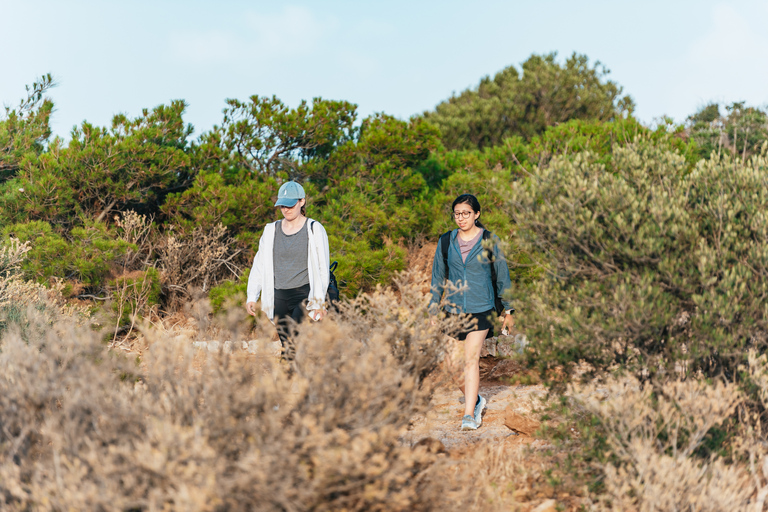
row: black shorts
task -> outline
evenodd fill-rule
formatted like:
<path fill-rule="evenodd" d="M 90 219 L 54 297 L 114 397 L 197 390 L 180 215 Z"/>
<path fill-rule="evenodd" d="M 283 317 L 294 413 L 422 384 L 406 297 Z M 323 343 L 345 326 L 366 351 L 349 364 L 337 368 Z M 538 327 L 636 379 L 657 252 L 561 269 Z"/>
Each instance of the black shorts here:
<path fill-rule="evenodd" d="M 481 313 L 472 313 L 469 315 L 473 318 L 473 323 L 476 323 L 476 327 L 472 327 L 467 330 L 462 330 L 448 334 L 462 341 L 466 339 L 467 335 L 471 332 L 488 329 L 488 333 L 486 335 L 486 339 L 494 336 L 494 319 L 497 315 L 495 310 L 492 309 Z M 457 314 L 447 313 L 452 316 L 460 316 Z"/>

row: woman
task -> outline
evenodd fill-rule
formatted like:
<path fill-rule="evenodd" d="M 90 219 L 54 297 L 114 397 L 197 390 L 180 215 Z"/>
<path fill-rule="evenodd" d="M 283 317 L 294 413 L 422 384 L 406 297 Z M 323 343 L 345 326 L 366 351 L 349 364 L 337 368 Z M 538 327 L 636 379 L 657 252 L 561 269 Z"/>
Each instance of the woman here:
<path fill-rule="evenodd" d="M 305 307 L 313 320 L 320 321 L 326 314 L 326 295 L 329 284 L 329 245 L 326 231 L 321 224 L 305 216 L 305 191 L 300 184 L 289 180 L 280 187 L 275 207 L 279 207 L 284 218 L 265 226 L 249 277 L 247 292 L 246 310 L 251 315 L 256 316 L 257 301 L 261 294 L 261 309 L 276 326 L 285 358 L 291 360 L 293 353 L 289 344 L 295 333 L 295 325 L 303 320 Z"/>
<path fill-rule="evenodd" d="M 458 339 L 465 341 L 465 358 L 464 383 L 460 387 L 465 397 L 465 409 L 461 425 L 461 430 L 476 430 L 482 423 L 482 412 L 486 404 L 485 398 L 479 396 L 479 359 L 483 342 L 492 330 L 495 313 L 495 301 L 494 288 L 491 279 L 491 265 L 495 265 L 496 287 L 500 295 L 511 287 L 510 275 L 505 259 L 498 246 L 499 238 L 492 234 L 493 263 L 489 260 L 482 245 L 484 227 L 479 221 L 481 207 L 474 195 L 464 194 L 455 199 L 452 206 L 453 217 L 458 227 L 445 236 L 450 236 L 447 259 L 448 267 L 448 278 L 454 286 L 446 290 L 446 269 L 442 251 L 439 243 L 434 257 L 431 282 L 432 294 L 430 305 L 434 313 L 446 291 L 446 311 L 450 314 L 471 314 L 473 327 L 466 331 L 458 333 Z M 504 308 L 503 329 L 510 329 L 514 324 L 511 303 L 502 298 Z M 454 292 L 450 290 L 454 287 L 459 290 Z"/>

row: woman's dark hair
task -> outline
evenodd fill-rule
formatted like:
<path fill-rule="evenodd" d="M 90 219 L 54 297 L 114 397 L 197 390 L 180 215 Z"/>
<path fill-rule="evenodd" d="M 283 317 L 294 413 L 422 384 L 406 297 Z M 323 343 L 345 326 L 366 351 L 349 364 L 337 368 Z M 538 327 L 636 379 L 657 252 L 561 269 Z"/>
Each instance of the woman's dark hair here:
<path fill-rule="evenodd" d="M 306 201 L 305 204 L 301 206 L 301 214 L 302 216 L 306 216 Z"/>
<path fill-rule="evenodd" d="M 468 204 L 476 214 L 481 211 L 480 203 L 474 195 L 468 194 L 462 194 L 456 198 L 453 202 L 451 209 L 454 210 L 456 205 L 461 204 Z M 484 225 L 477 219 L 474 224 L 484 229 L 485 229 Z"/>

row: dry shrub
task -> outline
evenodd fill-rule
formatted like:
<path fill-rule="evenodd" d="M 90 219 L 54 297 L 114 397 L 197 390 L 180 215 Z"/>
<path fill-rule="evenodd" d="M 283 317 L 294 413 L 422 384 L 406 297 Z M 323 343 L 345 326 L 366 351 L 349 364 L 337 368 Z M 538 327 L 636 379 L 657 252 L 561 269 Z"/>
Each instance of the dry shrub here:
<path fill-rule="evenodd" d="M 155 268 L 150 267 L 143 271 L 136 271 L 124 273 L 110 283 L 110 291 L 113 299 L 112 308 L 115 314 L 114 329 L 112 340 L 113 347 L 118 341 L 118 334 L 123 333 L 124 342 L 129 338 L 137 322 L 141 317 L 152 316 L 156 314 L 161 288 L 159 274 Z"/>
<path fill-rule="evenodd" d="M 453 458 L 440 460 L 433 468 L 433 472 L 446 482 L 447 491 L 440 502 L 435 503 L 435 509 L 491 511 L 515 510 L 524 502 L 528 502 L 531 498 L 528 482 L 541 476 L 543 469 L 540 459 L 533 458 L 530 452 L 503 443 L 496 445 L 488 443 L 482 443 L 471 450 L 458 454 Z"/>
<path fill-rule="evenodd" d="M 225 227 L 220 224 L 209 230 L 200 227 L 188 232 L 174 232 L 173 227 L 163 236 L 158 245 L 159 267 L 162 271 L 169 298 L 168 302 L 171 309 L 176 309 L 185 301 L 192 297 L 192 289 L 197 288 L 206 291 L 226 278 L 240 275 L 240 270 L 234 262 L 240 251 L 228 235 Z"/>
<path fill-rule="evenodd" d="M 642 384 L 633 377 L 611 379 L 604 386 L 592 385 L 577 388 L 575 392 L 588 411 L 596 415 L 602 423 L 612 457 L 604 468 L 606 493 L 601 505 L 607 509 L 654 511 L 677 510 L 754 510 L 750 504 L 756 490 L 747 466 L 715 454 L 705 459 L 695 455 L 707 433 L 713 428 L 733 416 L 743 397 L 736 384 L 717 382 L 710 384 L 701 380 L 671 381 L 656 387 Z"/>
<path fill-rule="evenodd" d="M 444 501 L 447 482 L 431 469 L 439 456 L 427 447 L 402 446 L 398 438 L 412 416 L 427 409 L 432 379 L 424 379 L 441 360 L 444 323 L 432 326 L 426 313 L 428 298 L 414 292 L 414 286 L 402 282 L 399 296 L 384 290 L 352 302 L 325 322 L 300 324 L 293 376 L 277 369 L 273 360 L 262 355 L 210 354 L 202 361 L 187 339 L 165 339 L 149 329 L 143 330 L 148 343 L 141 367 L 108 351 L 95 333 L 63 320 L 27 342 L 13 328 L 5 334 L 0 359 L 0 499 L 5 510 L 57 509 L 62 510 L 427 510 Z M 46 323 L 31 312 L 31 321 Z"/>
<path fill-rule="evenodd" d="M 118 235 L 120 239 L 126 242 L 130 245 L 121 259 L 124 268 L 134 269 L 143 266 L 151 266 L 151 257 L 154 249 L 152 233 L 153 229 L 153 221 L 152 217 L 148 217 L 131 210 L 114 217 L 115 224 L 118 228 Z"/>
<path fill-rule="evenodd" d="M 22 243 L 14 238 L 9 238 L 0 248 L 0 333 L 2 328 L 10 323 L 26 323 L 25 319 L 27 308 L 32 307 L 41 312 L 54 318 L 61 316 L 72 317 L 82 322 L 89 317 L 88 308 L 77 304 L 68 304 L 62 293 L 66 286 L 61 279 L 51 279 L 48 287 L 38 283 L 22 279 L 21 272 L 21 266 L 31 248 L 29 242 Z"/>
<path fill-rule="evenodd" d="M 0 247 L 0 277 L 6 279 L 18 272 L 24 259 L 25 255 L 31 249 L 30 242 L 21 243 L 18 239 L 11 238 Z"/>

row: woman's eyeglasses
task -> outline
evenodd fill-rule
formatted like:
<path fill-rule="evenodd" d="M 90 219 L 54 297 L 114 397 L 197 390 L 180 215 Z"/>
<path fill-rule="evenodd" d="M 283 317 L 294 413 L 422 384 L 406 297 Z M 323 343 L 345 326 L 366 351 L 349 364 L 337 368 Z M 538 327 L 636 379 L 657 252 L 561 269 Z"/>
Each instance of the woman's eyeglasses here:
<path fill-rule="evenodd" d="M 461 212 L 454 211 L 453 214 L 454 219 L 459 219 L 459 218 L 463 219 L 467 219 L 475 212 L 469 211 L 459 211 Z"/>

